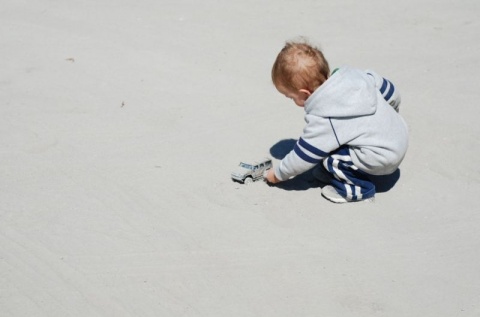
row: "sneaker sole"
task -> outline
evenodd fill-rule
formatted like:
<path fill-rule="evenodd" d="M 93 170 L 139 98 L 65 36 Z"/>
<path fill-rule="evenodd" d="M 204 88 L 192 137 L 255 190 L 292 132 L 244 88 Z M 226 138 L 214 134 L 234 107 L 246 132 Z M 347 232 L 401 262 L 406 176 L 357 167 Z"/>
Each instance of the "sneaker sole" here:
<path fill-rule="evenodd" d="M 335 203 L 359 202 L 365 202 L 374 203 L 375 201 L 375 197 L 359 200 L 347 200 L 349 199 L 343 197 L 335 190 L 333 186 L 330 185 L 326 186 L 322 189 L 322 196 L 328 200 Z"/>

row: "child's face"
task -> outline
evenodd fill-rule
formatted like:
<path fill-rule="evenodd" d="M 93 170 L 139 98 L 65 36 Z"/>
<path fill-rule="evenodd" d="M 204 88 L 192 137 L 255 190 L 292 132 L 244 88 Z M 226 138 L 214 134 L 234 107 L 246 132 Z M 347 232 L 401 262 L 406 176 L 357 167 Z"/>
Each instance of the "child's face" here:
<path fill-rule="evenodd" d="M 296 92 L 292 92 L 280 86 L 276 88 L 278 89 L 277 90 L 288 98 L 293 100 L 296 105 L 300 107 L 304 107 L 305 102 L 311 94 L 308 90 L 302 89 Z"/>

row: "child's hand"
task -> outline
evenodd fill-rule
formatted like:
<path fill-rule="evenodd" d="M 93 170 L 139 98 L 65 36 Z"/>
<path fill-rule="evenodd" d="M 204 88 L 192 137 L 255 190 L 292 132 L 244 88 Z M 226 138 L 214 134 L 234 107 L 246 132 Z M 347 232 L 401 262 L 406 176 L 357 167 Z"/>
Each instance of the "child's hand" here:
<path fill-rule="evenodd" d="M 264 176 L 265 180 L 269 183 L 274 184 L 280 182 L 280 181 L 275 175 L 273 167 L 272 169 L 268 170 Z"/>

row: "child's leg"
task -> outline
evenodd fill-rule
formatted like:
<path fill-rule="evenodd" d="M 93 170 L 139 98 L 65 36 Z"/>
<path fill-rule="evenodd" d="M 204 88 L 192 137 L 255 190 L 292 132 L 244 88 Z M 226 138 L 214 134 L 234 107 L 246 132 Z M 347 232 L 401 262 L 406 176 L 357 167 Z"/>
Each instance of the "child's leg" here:
<path fill-rule="evenodd" d="M 338 193 L 348 201 L 355 201 L 364 200 L 373 197 L 375 194 L 375 186 L 369 179 L 368 174 L 360 170 L 355 166 L 353 164 L 349 152 L 348 147 L 343 147 L 333 153 L 323 161 L 325 167 L 334 177 L 331 182 L 332 185 Z"/>

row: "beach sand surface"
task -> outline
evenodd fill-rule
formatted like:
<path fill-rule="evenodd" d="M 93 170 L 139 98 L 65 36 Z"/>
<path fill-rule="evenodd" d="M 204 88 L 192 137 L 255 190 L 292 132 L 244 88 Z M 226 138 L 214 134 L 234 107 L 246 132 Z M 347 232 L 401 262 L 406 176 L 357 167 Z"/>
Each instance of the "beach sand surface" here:
<path fill-rule="evenodd" d="M 420 316 L 425 317 L 480 316 L 480 191 L 478 101 L 480 76 L 479 1 L 352 1 L 202 1 L 104 0 L 100 1 L 2 0 L 0 15 L 0 316 L 209 316 L 289 316 Z M 381 180 L 375 203 L 333 204 L 324 199 L 309 172 L 273 188 L 260 181 L 248 186 L 231 181 L 230 174 L 241 160 L 272 157 L 275 165 L 292 147 L 304 128 L 303 111 L 276 91 L 270 80 L 270 68 L 284 41 L 303 36 L 322 48 L 332 68 L 343 65 L 374 70 L 393 81 L 402 94 L 401 111 L 410 129 L 409 152 L 395 176 Z"/>

